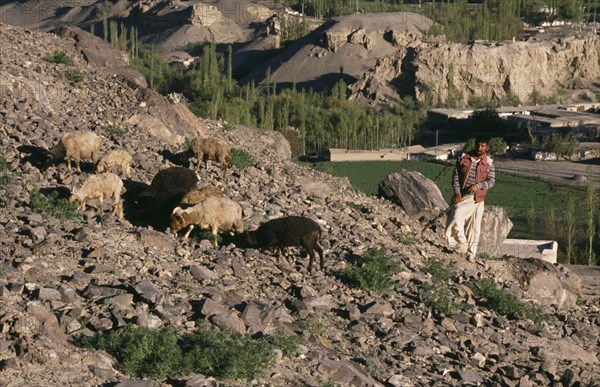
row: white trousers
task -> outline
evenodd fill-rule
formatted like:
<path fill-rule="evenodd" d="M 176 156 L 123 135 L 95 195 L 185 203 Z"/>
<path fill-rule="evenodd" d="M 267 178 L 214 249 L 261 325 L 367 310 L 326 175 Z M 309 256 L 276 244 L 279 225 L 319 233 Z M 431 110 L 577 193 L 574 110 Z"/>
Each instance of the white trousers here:
<path fill-rule="evenodd" d="M 447 219 L 445 234 L 447 241 L 451 247 L 456 246 L 459 253 L 467 253 L 470 258 L 475 258 L 481 231 L 481 223 L 484 211 L 484 202 L 475 203 L 474 194 L 470 194 L 463 198 L 451 211 Z"/>

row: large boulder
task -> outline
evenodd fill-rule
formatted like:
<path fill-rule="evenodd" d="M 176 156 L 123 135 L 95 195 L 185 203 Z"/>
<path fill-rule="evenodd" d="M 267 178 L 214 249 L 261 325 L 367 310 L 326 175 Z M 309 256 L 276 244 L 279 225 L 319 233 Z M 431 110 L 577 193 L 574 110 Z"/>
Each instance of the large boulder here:
<path fill-rule="evenodd" d="M 481 226 L 481 231 L 478 248 L 478 254 L 484 253 L 496 258 L 499 254 L 500 246 L 506 239 L 513 225 L 509 218 L 505 209 L 497 206 L 487 206 L 486 204 Z"/>
<path fill-rule="evenodd" d="M 500 259 L 486 261 L 487 271 L 500 283 L 519 285 L 510 287 L 514 290 L 519 289 L 519 298 L 536 300 L 539 305 L 566 310 L 577 307 L 577 300 L 581 292 L 581 280 L 577 275 L 561 266 L 552 264 L 543 260 L 535 258 L 525 258 L 507 257 Z"/>
<path fill-rule="evenodd" d="M 383 196 L 400 205 L 407 215 L 412 216 L 417 216 L 423 214 L 446 209 L 448 205 L 444 199 L 441 192 L 435 183 L 418 172 L 401 169 L 400 171 L 389 175 L 379 183 L 379 193 Z"/>

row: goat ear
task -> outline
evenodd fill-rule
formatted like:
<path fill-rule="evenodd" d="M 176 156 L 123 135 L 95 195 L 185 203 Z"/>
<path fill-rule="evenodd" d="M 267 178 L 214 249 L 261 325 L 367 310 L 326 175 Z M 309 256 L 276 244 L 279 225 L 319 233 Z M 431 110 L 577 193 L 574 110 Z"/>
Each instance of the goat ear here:
<path fill-rule="evenodd" d="M 175 207 L 172 213 L 174 215 L 180 215 L 183 211 L 184 210 L 180 207 Z"/>

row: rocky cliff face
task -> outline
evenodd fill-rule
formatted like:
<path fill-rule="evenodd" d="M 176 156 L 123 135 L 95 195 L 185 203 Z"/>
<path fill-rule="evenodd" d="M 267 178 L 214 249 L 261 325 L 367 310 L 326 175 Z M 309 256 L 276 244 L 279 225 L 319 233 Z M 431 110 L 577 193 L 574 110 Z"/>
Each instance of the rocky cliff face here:
<path fill-rule="evenodd" d="M 510 92 L 525 103 L 534 91 L 545 97 L 555 95 L 560 91 L 594 98 L 593 90 L 599 89 L 596 81 L 600 76 L 600 36 L 592 33 L 574 35 L 543 40 L 530 39 L 524 42 L 505 42 L 496 44 L 474 43 L 470 45 L 437 43 L 432 44 L 422 40 L 405 40 L 392 55 L 382 58 L 350 87 L 353 99 L 361 99 L 371 103 L 392 104 L 404 95 L 412 95 L 419 99 L 429 92 L 435 100 L 446 101 L 450 87 L 462 94 L 462 102 L 465 106 L 470 96 L 479 96 L 500 100 Z"/>
<path fill-rule="evenodd" d="M 500 100 L 510 91 L 525 102 L 534 90 L 545 96 L 556 95 L 561 89 L 585 89 L 597 87 L 594 83 L 600 78 L 600 36 L 591 32 L 573 36 L 559 37 L 546 40 L 531 39 L 525 42 L 507 42 L 499 44 L 485 44 L 477 43 L 470 45 L 449 44 L 436 46 L 423 45 L 417 49 L 412 65 L 415 69 L 415 95 L 419 98 L 427 91 L 445 100 L 448 94 L 448 86 L 451 84 L 464 94 L 464 103 L 471 96 L 483 96 Z"/>
<path fill-rule="evenodd" d="M 226 130 L 220 122 L 192 118 L 184 105 L 174 105 L 130 78 L 132 74 L 98 64 L 111 62 L 92 59 L 111 48 L 99 45 L 100 52 L 84 54 L 82 31 L 74 30 L 61 36 L 0 25 L 0 98 L 0 153 L 6 162 L 0 175 L 0 384 L 8 386 L 39 385 L 95 385 L 132 383 L 110 355 L 79 346 L 79 338 L 132 324 L 152 328 L 171 326 L 179 334 L 194 331 L 198 317 L 208 325 L 269 338 L 279 331 L 303 337 L 299 355 L 289 358 L 280 353 L 267 373 L 252 384 L 279 386 L 318 386 L 327 381 L 342 385 L 400 386 L 445 384 L 562 385 L 590 384 L 596 381 L 600 338 L 600 299 L 584 298 L 580 304 L 570 302 L 578 292 L 578 277 L 563 267 L 542 265 L 509 257 L 472 263 L 444 248 L 444 242 L 434 233 L 420 234 L 422 226 L 393 203 L 355 191 L 346 181 L 301 166 L 289 160 L 289 148 L 278 134 L 254 128 L 239 127 Z M 211 242 L 195 236 L 186 241 L 133 220 L 135 189 L 147 185 L 158 171 L 172 165 L 160 151 L 179 151 L 184 137 L 215 135 L 252 154 L 256 162 L 246 169 L 232 168 L 225 178 L 215 163 L 200 172 L 200 185 L 214 185 L 242 206 L 246 228 L 253 229 L 266 219 L 289 215 L 306 215 L 322 224 L 326 269 L 307 274 L 305 261 L 297 251 L 290 258 L 226 243 L 214 249 Z M 68 172 L 63 164 L 40 170 L 35 165 L 35 152 L 54 144 L 63 134 L 78 129 L 90 129 L 103 138 L 103 150 L 126 149 L 134 156 L 132 178 L 125 181 L 125 220 L 120 221 L 92 205 L 74 221 L 40 213 L 32 199 L 34 190 L 64 198 L 92 172 L 92 166 L 83 164 L 83 173 Z M 339 275 L 340 270 L 372 248 L 382 248 L 402 266 L 393 277 L 394 289 L 384 295 L 347 286 Z M 551 317 L 546 322 L 536 325 L 522 314 L 500 315 L 465 285 L 480 278 L 493 278 L 498 286 L 523 299 L 531 300 Z M 425 302 L 434 278 L 421 270 L 432 257 L 441 260 L 456 277 L 448 283 L 451 300 L 461 305 L 457 314 L 445 315 Z M 139 382 L 169 385 L 216 385 L 216 381 L 197 375 L 180 375 L 176 380 Z M 72 66 L 47 62 L 44 58 L 56 50 L 63 51 L 75 62 Z M 230 385 L 249 385 L 248 381 L 218 381 Z M 79 81 L 71 81 L 73 70 L 84 75 Z"/>

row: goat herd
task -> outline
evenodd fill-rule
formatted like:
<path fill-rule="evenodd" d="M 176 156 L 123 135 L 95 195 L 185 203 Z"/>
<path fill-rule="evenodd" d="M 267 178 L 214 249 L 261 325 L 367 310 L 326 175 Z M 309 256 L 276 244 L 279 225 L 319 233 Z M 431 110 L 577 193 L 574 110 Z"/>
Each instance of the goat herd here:
<path fill-rule="evenodd" d="M 241 206 L 231 199 L 224 197 L 223 192 L 215 187 L 197 188 L 198 178 L 195 172 L 186 167 L 174 166 L 159 171 L 152 180 L 150 186 L 146 187 L 135 197 L 141 208 L 136 211 L 136 217 L 150 223 L 166 225 L 173 234 L 188 227 L 182 239 L 187 239 L 194 227 L 211 230 L 215 249 L 217 245 L 217 236 L 219 231 L 228 231 L 235 236 L 235 244 L 240 247 L 262 248 L 282 251 L 285 247 L 304 247 L 310 258 L 307 271 L 311 271 L 316 251 L 319 255 L 321 269 L 323 269 L 323 251 L 319 243 L 321 232 L 319 224 L 309 218 L 300 216 L 290 216 L 274 219 L 262 224 L 255 231 L 245 231 Z M 80 161 L 94 161 L 96 174 L 89 175 L 82 185 L 73 189 L 69 200 L 78 204 L 78 210 L 85 210 L 86 202 L 90 200 L 98 200 L 100 212 L 104 207 L 104 200 L 111 199 L 114 204 L 112 214 L 123 220 L 123 202 L 121 195 L 124 185 L 123 180 L 113 172 L 118 172 L 125 177 L 130 178 L 131 155 L 126 150 L 111 150 L 99 158 L 102 139 L 96 134 L 88 129 L 66 133 L 53 148 L 44 152 L 42 162 L 46 166 L 65 159 L 69 172 L 73 161 L 76 165 L 77 171 L 81 172 Z M 231 150 L 227 142 L 217 138 L 198 138 L 188 150 L 175 154 L 172 159 L 179 165 L 188 165 L 193 157 L 197 160 L 195 170 L 199 170 L 202 160 L 206 165 L 210 159 L 217 162 L 222 166 L 225 175 L 231 161 Z"/>

